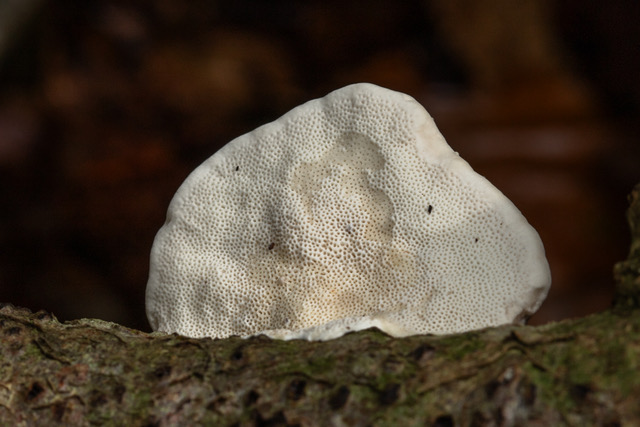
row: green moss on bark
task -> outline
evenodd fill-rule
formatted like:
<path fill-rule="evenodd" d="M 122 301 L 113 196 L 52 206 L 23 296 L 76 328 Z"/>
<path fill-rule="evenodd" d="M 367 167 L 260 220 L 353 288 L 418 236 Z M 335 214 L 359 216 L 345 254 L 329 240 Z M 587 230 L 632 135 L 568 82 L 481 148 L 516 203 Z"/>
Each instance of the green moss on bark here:
<path fill-rule="evenodd" d="M 23 418 L 27 423 L 134 425 L 165 423 L 213 423 L 217 425 L 246 424 L 352 425 L 429 424 L 452 421 L 458 426 L 507 419 L 513 424 L 532 423 L 595 425 L 609 423 L 639 422 L 640 377 L 636 375 L 640 353 L 640 316 L 633 309 L 622 314 L 610 312 L 538 327 L 510 326 L 451 336 L 422 336 L 394 339 L 372 329 L 324 343 L 273 341 L 263 337 L 249 339 L 199 340 L 170 335 L 146 334 L 115 325 L 72 322 L 61 324 L 51 317 L 5 305 L 0 311 L 2 334 L 6 338 L 0 366 L 0 422 L 7 424 Z"/>
<path fill-rule="evenodd" d="M 626 260 L 617 264 L 614 268 L 614 275 L 616 279 L 617 286 L 614 304 L 617 310 L 625 310 L 640 307 L 640 183 L 632 191 L 629 197 L 630 206 L 627 212 L 627 218 L 631 232 L 631 241 L 629 255 Z"/>

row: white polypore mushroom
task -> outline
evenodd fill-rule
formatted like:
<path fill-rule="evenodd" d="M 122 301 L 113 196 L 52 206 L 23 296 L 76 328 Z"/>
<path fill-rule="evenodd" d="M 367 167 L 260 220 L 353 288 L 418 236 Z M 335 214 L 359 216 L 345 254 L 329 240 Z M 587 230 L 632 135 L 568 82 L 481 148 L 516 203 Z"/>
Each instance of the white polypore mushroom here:
<path fill-rule="evenodd" d="M 153 329 L 195 337 L 249 336 L 262 333 L 277 338 L 327 339 L 374 326 L 394 336 L 453 333 L 521 321 L 539 308 L 550 286 L 550 273 L 540 238 L 518 210 L 499 190 L 478 174 L 449 147 L 426 111 L 410 96 L 369 84 L 354 84 L 297 107 L 280 118 L 230 142 L 190 174 L 171 201 L 165 225 L 158 232 L 152 249 L 150 275 L 146 293 L 147 314 Z"/>

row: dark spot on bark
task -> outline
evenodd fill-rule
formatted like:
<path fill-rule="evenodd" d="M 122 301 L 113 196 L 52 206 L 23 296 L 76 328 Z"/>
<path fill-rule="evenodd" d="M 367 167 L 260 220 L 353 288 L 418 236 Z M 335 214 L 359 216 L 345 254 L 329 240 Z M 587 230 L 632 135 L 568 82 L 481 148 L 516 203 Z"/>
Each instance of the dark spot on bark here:
<path fill-rule="evenodd" d="M 380 393 L 379 398 L 380 404 L 385 406 L 390 405 L 394 403 L 398 400 L 399 395 L 400 385 L 395 383 L 392 383 L 385 387 Z"/>
<path fill-rule="evenodd" d="M 235 169 L 235 171 L 239 171 L 239 166 L 236 166 Z"/>
<path fill-rule="evenodd" d="M 207 410 L 214 411 L 216 411 L 219 407 L 223 405 L 227 402 L 227 398 L 223 396 L 220 396 L 210 402 L 207 406 Z"/>
<path fill-rule="evenodd" d="M 296 401 L 303 397 L 305 394 L 306 381 L 297 379 L 295 379 L 288 385 L 286 393 L 288 399 Z"/>
<path fill-rule="evenodd" d="M 275 243 L 270 243 L 269 247 L 268 245 L 268 250 L 270 250 L 274 249 L 275 245 Z"/>
<path fill-rule="evenodd" d="M 242 347 L 239 347 L 235 349 L 231 356 L 231 360 L 234 361 L 238 361 L 242 359 L 243 357 L 243 351 Z"/>
<path fill-rule="evenodd" d="M 492 419 L 479 411 L 475 411 L 472 416 L 471 420 L 470 427 L 483 427 L 489 425 L 495 425 L 495 423 L 491 424 Z"/>
<path fill-rule="evenodd" d="M 256 413 L 256 420 L 255 425 L 261 427 L 284 426 L 292 427 L 294 426 L 298 426 L 298 424 L 291 424 L 287 423 L 286 417 L 284 415 L 283 411 L 276 412 L 272 417 L 266 419 L 265 420 L 259 412 Z"/>
<path fill-rule="evenodd" d="M 98 406 L 102 406 L 108 402 L 108 398 L 107 397 L 104 393 L 100 393 L 96 391 L 95 391 L 91 393 L 89 402 L 91 407 L 94 408 Z"/>
<path fill-rule="evenodd" d="M 433 206 L 429 204 L 427 210 L 428 214 L 431 214 L 433 210 Z"/>
<path fill-rule="evenodd" d="M 412 353 L 413 358 L 418 362 L 422 362 L 426 360 L 432 356 L 435 352 L 435 350 L 432 346 L 428 345 L 424 344 L 426 345 L 422 345 L 415 349 Z"/>
<path fill-rule="evenodd" d="M 65 405 L 63 402 L 59 402 L 55 404 L 52 407 L 53 416 L 56 421 L 61 422 L 64 416 L 65 410 Z"/>
<path fill-rule="evenodd" d="M 493 420 L 496 424 L 501 426 L 506 424 L 505 423 L 504 416 L 502 408 L 497 408 L 493 413 Z"/>
<path fill-rule="evenodd" d="M 331 409 L 333 410 L 337 410 L 343 407 L 346 403 L 350 394 L 349 388 L 343 385 L 338 388 L 334 394 L 330 397 L 328 402 Z"/>
<path fill-rule="evenodd" d="M 525 404 L 529 406 L 533 405 L 535 403 L 537 392 L 536 386 L 532 384 L 528 384 L 523 387 L 523 389 L 521 392 L 522 397 Z"/>
<path fill-rule="evenodd" d="M 434 427 L 453 427 L 454 423 L 453 419 L 451 415 L 442 415 L 438 417 L 437 417 L 432 425 Z"/>
<path fill-rule="evenodd" d="M 183 407 L 188 404 L 192 402 L 192 399 L 187 398 L 187 399 L 181 401 L 175 409 L 176 413 L 177 413 L 181 412 Z"/>
<path fill-rule="evenodd" d="M 500 386 L 500 382 L 496 380 L 491 380 L 485 387 L 485 392 L 488 398 L 492 398 Z"/>
<path fill-rule="evenodd" d="M 114 388 L 113 395 L 115 399 L 118 403 L 122 403 L 122 399 L 126 391 L 126 387 L 120 384 Z"/>
<path fill-rule="evenodd" d="M 584 401 L 592 390 L 592 388 L 587 384 L 576 384 L 571 386 L 569 390 L 571 397 L 579 403 Z"/>
<path fill-rule="evenodd" d="M 153 376 L 157 379 L 159 379 L 163 378 L 167 376 L 171 373 L 172 368 L 168 365 L 164 365 L 155 369 L 153 372 Z"/>
<path fill-rule="evenodd" d="M 5 331 L 5 335 L 15 335 L 19 334 L 22 330 L 20 327 L 16 326 L 17 327 L 12 327 L 6 330 Z"/>
<path fill-rule="evenodd" d="M 260 396 L 255 390 L 250 390 L 247 394 L 245 399 L 245 403 L 248 407 L 256 403 Z"/>
<path fill-rule="evenodd" d="M 35 316 L 37 320 L 50 320 L 54 317 L 51 314 L 43 310 L 41 310 L 35 314 Z"/>
<path fill-rule="evenodd" d="M 34 382 L 27 393 L 26 398 L 27 401 L 30 401 L 38 397 L 44 390 L 44 388 L 38 382 Z"/>
<path fill-rule="evenodd" d="M 475 237 L 474 242 L 477 243 L 479 239 L 477 237 L 476 239 Z"/>

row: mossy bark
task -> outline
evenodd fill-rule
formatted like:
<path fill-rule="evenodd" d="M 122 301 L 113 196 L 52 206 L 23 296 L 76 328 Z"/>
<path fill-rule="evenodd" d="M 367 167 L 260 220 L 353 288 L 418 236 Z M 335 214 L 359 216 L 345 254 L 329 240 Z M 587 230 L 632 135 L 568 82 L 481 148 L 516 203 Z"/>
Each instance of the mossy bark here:
<path fill-rule="evenodd" d="M 640 185 L 633 191 L 629 217 L 634 238 L 629 259 L 615 266 L 619 288 L 614 309 L 596 315 L 536 327 L 508 326 L 449 336 L 416 336 L 397 340 L 375 330 L 353 333 L 329 342 L 280 341 L 259 337 L 246 340 L 235 338 L 223 340 L 193 339 L 164 334 L 148 334 L 99 320 L 83 320 L 61 323 L 45 312 L 34 313 L 5 304 L 0 310 L 0 424 L 5 425 L 271 425 L 608 425 L 640 425 L 640 290 Z"/>
<path fill-rule="evenodd" d="M 633 309 L 640 307 L 640 183 L 633 190 L 629 196 L 630 207 L 627 213 L 627 218 L 631 232 L 631 242 L 629 256 L 626 260 L 617 264 L 614 269 L 614 273 L 617 284 L 615 300 L 614 305 L 618 310 Z"/>

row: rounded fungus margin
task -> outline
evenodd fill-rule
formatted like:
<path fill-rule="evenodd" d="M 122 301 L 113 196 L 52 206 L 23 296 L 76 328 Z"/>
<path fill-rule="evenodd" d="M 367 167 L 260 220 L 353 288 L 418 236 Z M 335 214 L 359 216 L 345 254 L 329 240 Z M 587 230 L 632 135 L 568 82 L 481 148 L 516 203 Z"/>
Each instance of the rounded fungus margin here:
<path fill-rule="evenodd" d="M 297 107 L 275 121 L 231 141 L 192 172 L 178 190 L 169 207 L 167 219 L 154 240 L 146 298 L 147 317 L 154 330 L 190 336 L 219 338 L 264 334 L 275 338 L 321 340 L 336 338 L 348 332 L 376 327 L 393 336 L 454 333 L 523 321 L 539 308 L 550 287 L 550 273 L 540 238 L 516 207 L 498 190 L 449 147 L 426 110 L 410 96 L 370 84 L 353 84 Z"/>

